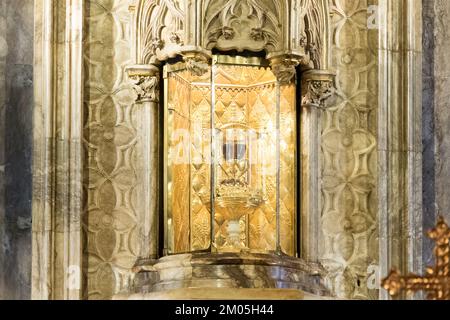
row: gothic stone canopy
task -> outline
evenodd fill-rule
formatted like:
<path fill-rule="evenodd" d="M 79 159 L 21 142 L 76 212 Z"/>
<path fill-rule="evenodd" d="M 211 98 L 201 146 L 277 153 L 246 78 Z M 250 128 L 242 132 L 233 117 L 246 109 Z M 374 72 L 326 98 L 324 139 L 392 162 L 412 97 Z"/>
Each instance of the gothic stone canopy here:
<path fill-rule="evenodd" d="M 135 8 L 135 56 L 136 64 L 141 65 L 156 64 L 179 55 L 199 61 L 210 58 L 213 49 L 224 51 L 234 50 L 240 52 L 245 50 L 253 52 L 265 51 L 273 66 L 282 62 L 289 65 L 301 65 L 306 69 L 328 69 L 329 26 L 328 0 L 233 0 L 223 1 L 201 0 L 139 0 Z"/>

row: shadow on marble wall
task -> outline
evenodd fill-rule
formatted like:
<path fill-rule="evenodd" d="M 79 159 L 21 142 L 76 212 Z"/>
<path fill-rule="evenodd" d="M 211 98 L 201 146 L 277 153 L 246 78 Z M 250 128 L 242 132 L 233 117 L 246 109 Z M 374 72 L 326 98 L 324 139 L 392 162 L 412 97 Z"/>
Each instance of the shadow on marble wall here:
<path fill-rule="evenodd" d="M 423 6 L 423 107 L 423 170 L 423 226 L 425 231 L 434 227 L 436 219 L 435 206 L 436 199 L 435 194 L 435 127 L 434 120 L 435 116 L 434 107 L 434 92 L 435 88 L 434 77 L 434 57 L 435 43 L 434 34 L 435 30 L 434 7 L 434 1 L 424 1 Z M 433 249 L 434 243 L 426 237 L 424 237 L 423 248 L 423 260 L 426 265 L 433 265 Z"/>
<path fill-rule="evenodd" d="M 450 118 L 450 57 L 448 53 L 450 49 L 450 37 L 448 26 L 450 22 L 450 2 L 446 0 L 423 0 L 423 22 L 424 32 L 423 43 L 424 47 L 423 70 L 423 144 L 424 148 L 423 167 L 423 180 L 424 230 L 428 230 L 434 226 L 438 215 L 443 215 L 449 223 L 450 221 Z M 432 249 L 434 244 L 426 238 L 423 249 L 424 261 L 428 266 L 434 263 Z"/>
<path fill-rule="evenodd" d="M 33 75 L 33 0 L 0 0 L 0 7 L 0 299 L 29 299 L 31 295 L 30 279 L 31 275 L 31 201 L 32 183 L 31 160 L 32 150 Z"/>

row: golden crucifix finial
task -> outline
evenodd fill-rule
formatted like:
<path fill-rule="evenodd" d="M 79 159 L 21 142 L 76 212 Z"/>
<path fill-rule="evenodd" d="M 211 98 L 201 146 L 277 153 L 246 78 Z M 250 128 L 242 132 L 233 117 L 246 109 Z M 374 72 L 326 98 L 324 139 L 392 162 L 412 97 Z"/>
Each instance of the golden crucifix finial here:
<path fill-rule="evenodd" d="M 397 270 L 393 270 L 389 276 L 383 280 L 382 285 L 384 289 L 388 290 L 389 294 L 393 296 L 397 296 L 403 291 L 410 293 L 420 291 L 428 292 L 427 299 L 432 300 L 450 300 L 450 229 L 443 217 L 440 217 L 436 227 L 428 232 L 428 237 L 435 241 L 436 245 L 434 251 L 436 258 L 436 266 L 427 268 L 426 275 L 422 277 L 417 275 L 412 274 L 407 276 L 401 276 Z"/>

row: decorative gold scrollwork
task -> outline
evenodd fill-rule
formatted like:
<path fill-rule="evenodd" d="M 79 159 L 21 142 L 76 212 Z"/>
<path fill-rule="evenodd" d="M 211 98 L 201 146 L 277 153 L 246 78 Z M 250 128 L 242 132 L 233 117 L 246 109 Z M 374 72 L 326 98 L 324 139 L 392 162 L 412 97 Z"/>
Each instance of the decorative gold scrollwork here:
<path fill-rule="evenodd" d="M 383 280 L 382 284 L 383 288 L 387 290 L 391 296 L 398 296 L 403 292 L 412 293 L 421 291 L 428 292 L 427 299 L 432 300 L 450 300 L 450 229 L 444 218 L 440 217 L 435 228 L 428 232 L 428 237 L 436 243 L 434 251 L 436 258 L 436 266 L 427 268 L 425 277 L 412 274 L 403 277 L 398 270 L 392 270 L 389 276 Z"/>

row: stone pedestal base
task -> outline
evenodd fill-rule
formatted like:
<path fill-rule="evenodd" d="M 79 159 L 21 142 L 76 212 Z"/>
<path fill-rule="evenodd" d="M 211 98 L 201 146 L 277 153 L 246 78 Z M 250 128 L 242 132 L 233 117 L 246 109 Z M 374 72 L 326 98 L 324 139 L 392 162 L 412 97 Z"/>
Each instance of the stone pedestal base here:
<path fill-rule="evenodd" d="M 118 295 L 113 299 L 118 300 L 302 300 L 306 297 L 303 292 L 298 290 L 280 289 L 256 289 L 234 288 L 184 288 L 182 289 L 177 289 L 160 292 L 146 293 L 147 294 L 140 293 L 128 295 Z"/>
<path fill-rule="evenodd" d="M 148 261 L 135 268 L 136 275 L 130 293 L 116 296 L 115 299 L 142 299 L 146 300 L 169 299 L 177 300 L 181 299 L 244 300 L 252 299 L 261 300 L 276 300 L 280 299 L 299 300 L 310 298 L 329 296 L 329 292 L 323 283 L 324 271 L 320 265 L 313 263 L 308 263 L 303 260 L 283 255 L 242 252 L 240 253 L 197 253 L 168 256 L 152 262 Z"/>

